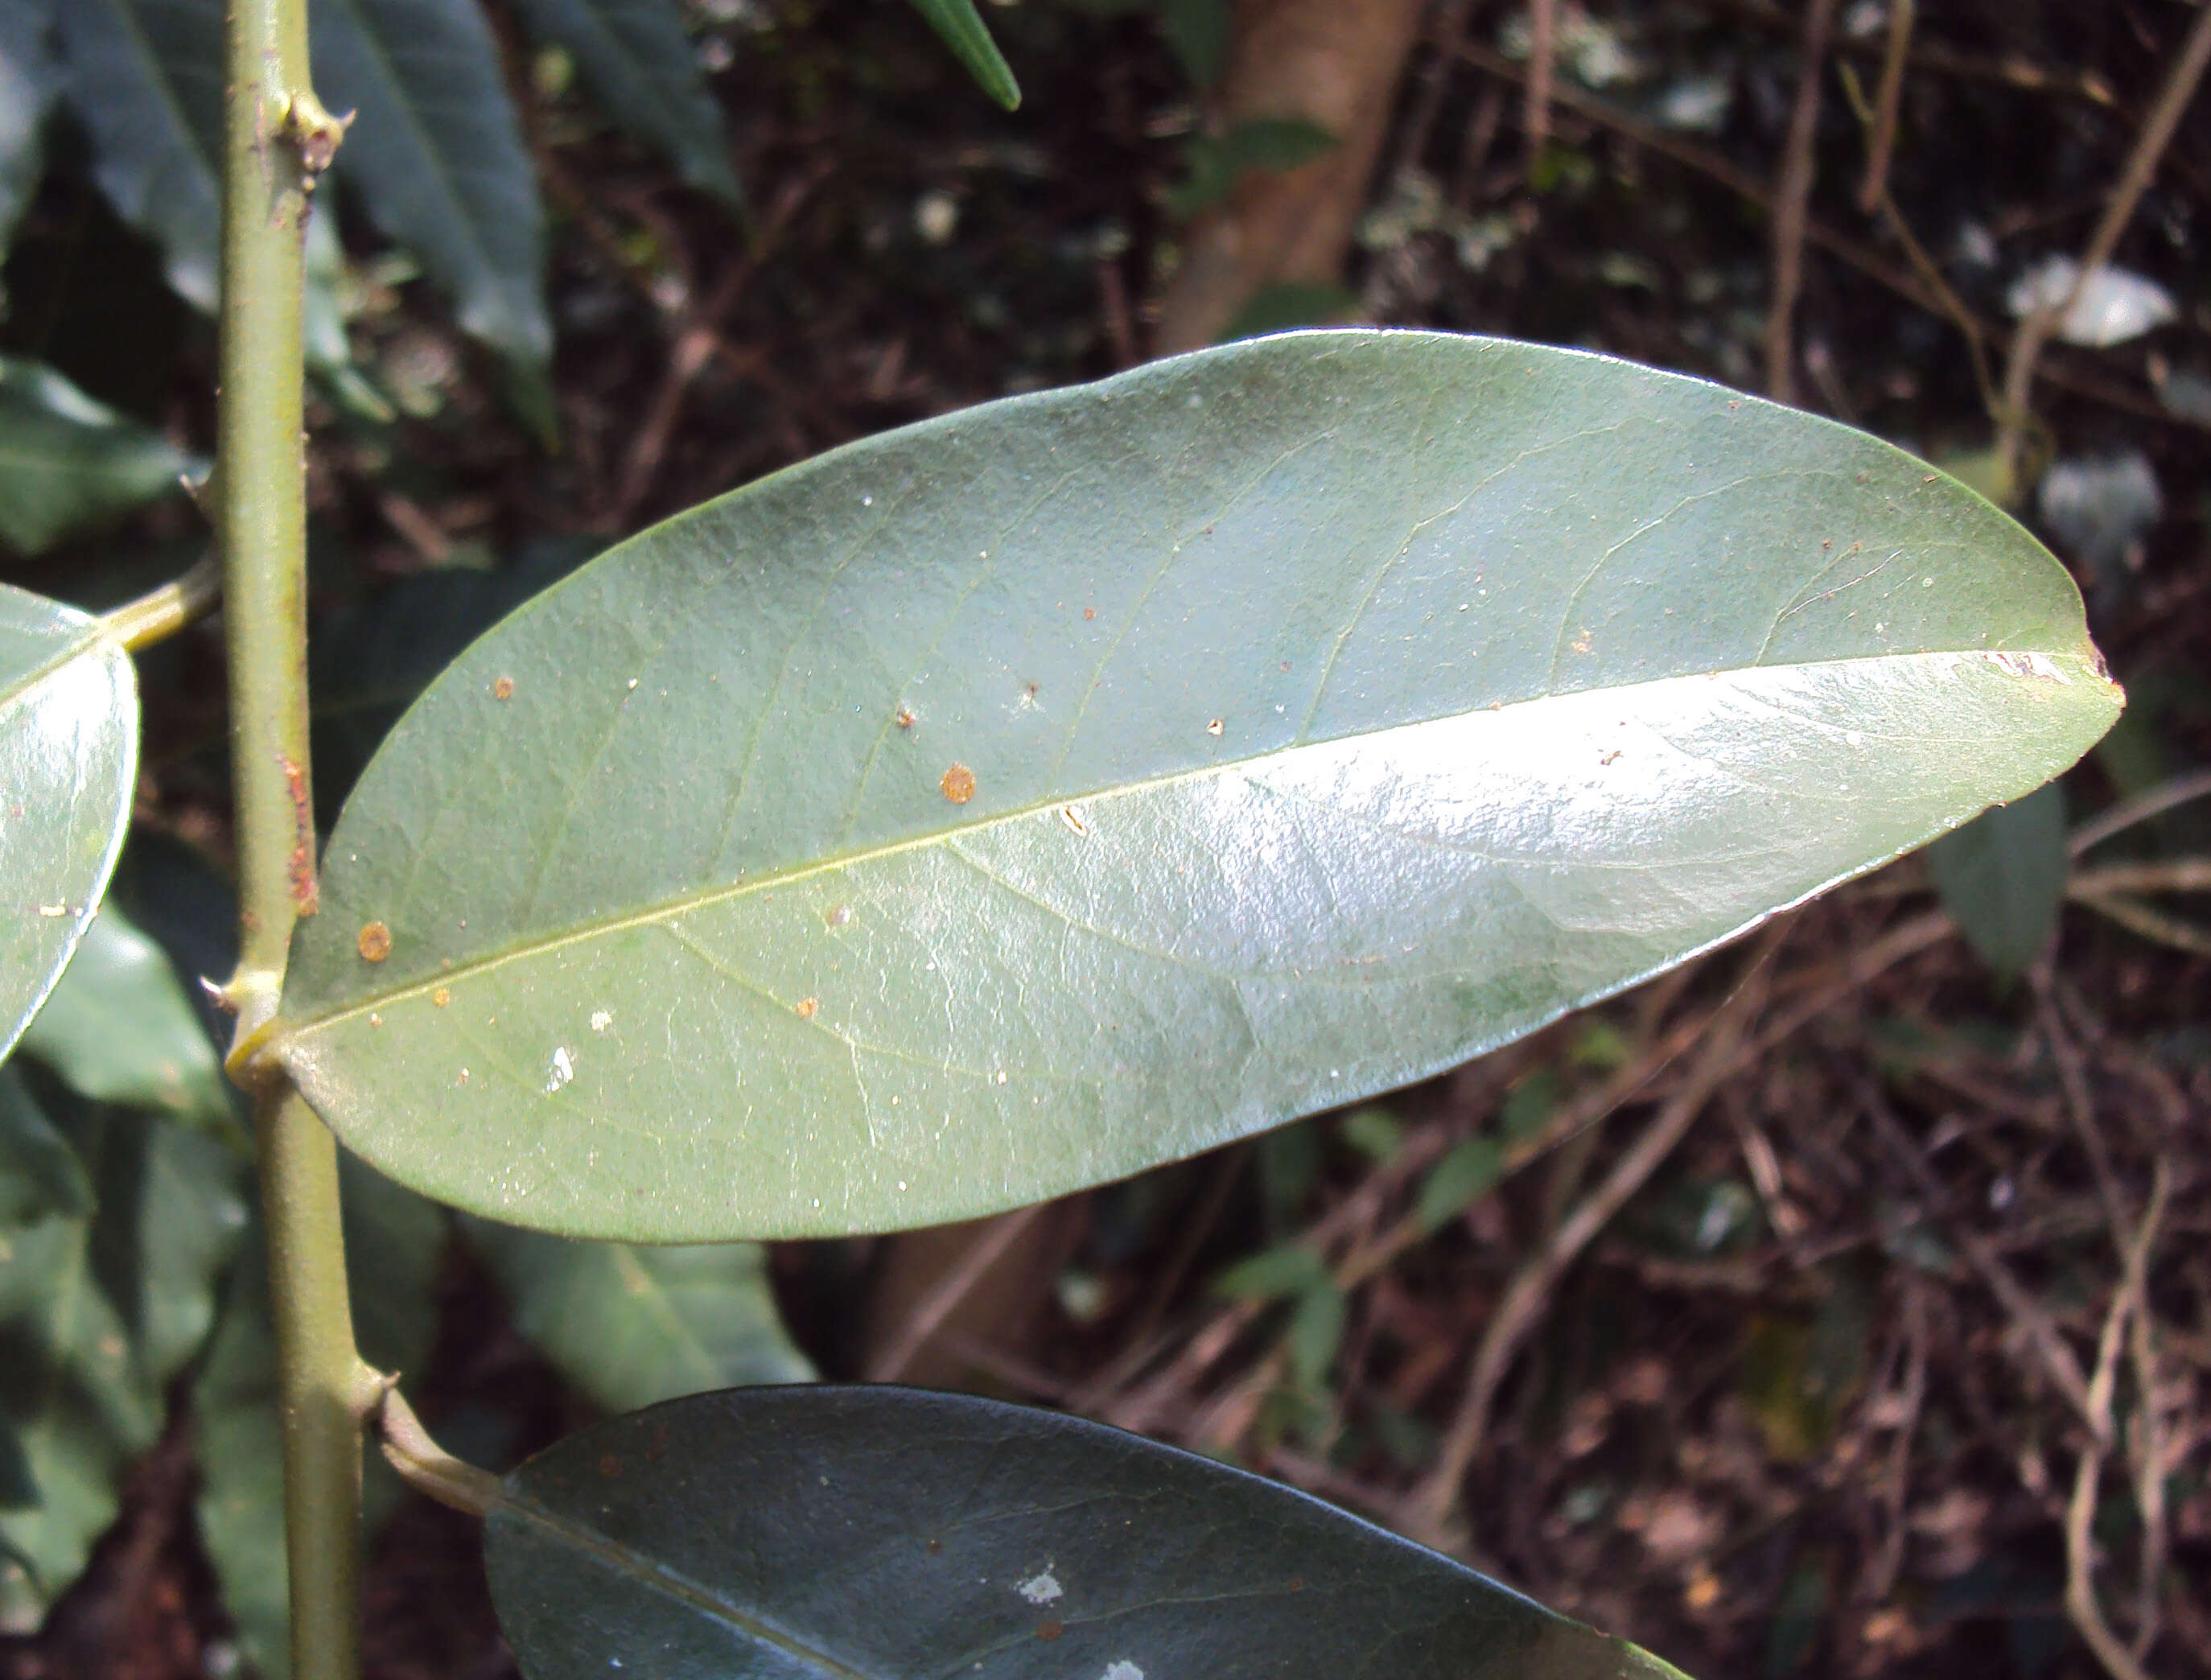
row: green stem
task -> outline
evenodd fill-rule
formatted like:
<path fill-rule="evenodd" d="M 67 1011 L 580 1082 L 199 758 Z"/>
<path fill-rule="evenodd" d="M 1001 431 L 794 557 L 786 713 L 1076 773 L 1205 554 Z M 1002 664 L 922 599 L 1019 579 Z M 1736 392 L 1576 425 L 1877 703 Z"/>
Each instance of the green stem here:
<path fill-rule="evenodd" d="M 355 1352 L 341 1229 L 337 1161 L 331 1134 L 296 1092 L 280 1086 L 260 1093 L 257 1102 L 260 1173 L 278 1363 L 291 1619 L 292 1673 L 295 1680 L 353 1680 L 359 1674 L 361 1416 L 381 1396 L 383 1380 L 365 1368 Z"/>
<path fill-rule="evenodd" d="M 306 0 L 229 0 L 226 33 L 226 130 L 217 526 L 223 569 L 241 907 L 241 962 L 226 992 L 240 1019 L 230 1062 L 235 1076 L 254 1080 L 278 1358 L 294 1680 L 355 1680 L 360 1655 L 360 1416 L 366 1405 L 348 1302 L 335 1142 L 300 1098 L 253 1063 L 251 1052 L 274 1018 L 294 921 L 316 909 L 306 663 L 301 304 L 303 238 L 312 184 L 341 135 L 309 91 Z"/>

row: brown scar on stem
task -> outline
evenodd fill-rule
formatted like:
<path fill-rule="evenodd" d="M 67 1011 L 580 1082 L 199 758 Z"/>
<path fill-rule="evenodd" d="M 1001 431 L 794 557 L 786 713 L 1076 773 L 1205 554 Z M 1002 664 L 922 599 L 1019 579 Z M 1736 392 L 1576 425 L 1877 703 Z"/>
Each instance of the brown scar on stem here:
<path fill-rule="evenodd" d="M 284 775 L 294 809 L 296 840 L 288 864 L 292 895 L 297 915 L 303 918 L 316 915 L 319 907 L 319 889 L 314 866 L 314 829 L 312 803 L 304 767 L 281 752 L 276 759 Z"/>

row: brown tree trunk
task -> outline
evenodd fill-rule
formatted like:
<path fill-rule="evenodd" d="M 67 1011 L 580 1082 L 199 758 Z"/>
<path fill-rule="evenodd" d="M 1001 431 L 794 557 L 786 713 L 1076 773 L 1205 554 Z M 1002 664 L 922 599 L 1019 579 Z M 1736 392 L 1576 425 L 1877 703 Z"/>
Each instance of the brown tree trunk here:
<path fill-rule="evenodd" d="M 1228 60 L 1208 115 L 1219 132 L 1256 120 L 1294 118 L 1336 135 L 1340 143 L 1315 161 L 1286 172 L 1245 170 L 1224 201 L 1200 214 L 1187 230 L 1184 261 L 1167 287 L 1154 335 L 1154 354 L 1172 354 L 1215 343 L 1241 308 L 1265 286 L 1337 282 L 1387 124 L 1402 64 L 1416 33 L 1424 0 L 1237 0 Z"/>

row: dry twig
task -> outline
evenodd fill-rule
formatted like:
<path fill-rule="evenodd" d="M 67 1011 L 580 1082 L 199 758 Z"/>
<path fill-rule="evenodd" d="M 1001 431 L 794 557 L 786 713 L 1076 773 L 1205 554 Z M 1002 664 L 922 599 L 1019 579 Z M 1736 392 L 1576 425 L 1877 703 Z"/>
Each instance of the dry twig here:
<path fill-rule="evenodd" d="M 1463 1397 L 1439 1447 L 1436 1462 L 1406 1501 L 1402 1527 L 1433 1544 L 1445 1540 L 1466 1474 L 1481 1445 L 1495 1394 L 1517 1352 L 1537 1325 L 1560 1277 L 1680 1143 L 1723 1079 L 1734 1069 L 1747 1024 L 1768 996 L 1768 965 L 1791 925 L 1785 921 L 1768 930 L 1733 993 L 1717 1012 L 1687 1079 L 1593 1191 L 1556 1228 L 1541 1252 L 1523 1265 L 1495 1307 L 1475 1353 Z"/>
<path fill-rule="evenodd" d="M 1860 209 L 1869 215 L 1888 199 L 1887 179 L 1898 131 L 1903 82 L 1909 59 L 1917 0 L 1891 0 L 1881 79 L 1875 105 L 1873 126 L 1865 174 L 1857 197 Z"/>
<path fill-rule="evenodd" d="M 1814 174 L 1814 149 L 1836 0 L 1811 0 L 1804 16 L 1798 83 L 1774 199 L 1772 226 L 1772 288 L 1766 331 L 1767 391 L 1777 402 L 1793 403 L 1796 398 L 1794 319 L 1802 280 L 1809 197 Z"/>
<path fill-rule="evenodd" d="M 2030 313 L 2013 340 L 2001 394 L 2002 405 L 1997 452 L 2010 469 L 2014 484 L 2024 487 L 2028 477 L 2021 451 L 2031 415 L 2030 399 L 2038 360 L 2050 337 L 2075 307 L 2094 276 L 2107 265 L 2211 59 L 2211 7 L 2200 11 L 2181 52 L 2171 69 L 2080 261 L 2079 270 L 2067 295 Z"/>

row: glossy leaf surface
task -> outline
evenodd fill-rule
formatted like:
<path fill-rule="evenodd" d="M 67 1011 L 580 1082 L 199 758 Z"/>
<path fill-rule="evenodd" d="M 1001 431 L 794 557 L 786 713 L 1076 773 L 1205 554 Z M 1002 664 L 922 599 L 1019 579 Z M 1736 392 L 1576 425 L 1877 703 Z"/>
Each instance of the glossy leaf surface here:
<path fill-rule="evenodd" d="M 1408 1680 L 1654 1680 L 1672 1671 L 1636 1648 L 1565 1620 L 1458 1565 L 1278 1484 L 1087 1421 L 969 1397 L 888 1388 L 737 1390 L 673 1402 L 581 1432 L 522 1466 L 506 1481 L 515 1506 L 494 1511 L 485 1526 L 488 1575 L 504 1628 L 530 1680 L 595 1680 L 616 1670 L 647 1680 L 742 1675 L 803 1680 L 934 1674 L 988 1680 L 1329 1680 L 1360 1673 Z"/>
<path fill-rule="evenodd" d="M 513 1309 L 515 1328 L 542 1352 L 586 1398 L 609 1412 L 626 1411 L 680 1396 L 738 1385 L 808 1382 L 815 1374 L 783 1330 L 760 1246 L 750 1243 L 657 1246 L 572 1240 L 481 1220 L 469 1222 L 470 1240 L 490 1265 Z"/>
<path fill-rule="evenodd" d="M 336 164 L 380 228 L 418 254 L 432 279 L 451 298 L 462 329 L 529 367 L 544 362 L 553 337 L 541 294 L 545 227 L 533 171 L 501 74 L 496 45 L 476 0 L 315 0 L 309 17 L 318 90 L 330 110 L 356 112 Z"/>
<path fill-rule="evenodd" d="M 676 0 L 520 0 L 534 36 L 566 49 L 595 97 L 625 130 L 671 160 L 683 180 L 733 206 L 741 200 L 739 186 L 730 162 L 720 109 L 709 89 Z"/>
<path fill-rule="evenodd" d="M 1630 983 L 2044 780 L 2074 761 L 2117 713 L 2069 578 L 2016 524 L 1918 461 L 1864 435 L 1699 382 L 1568 352 L 1435 334 L 1293 334 L 1151 365 L 1102 385 L 995 403 L 850 446 L 675 519 L 603 555 L 481 638 L 418 701 L 363 776 L 326 849 L 323 912 L 296 936 L 277 1052 L 318 1110 L 367 1158 L 429 1194 L 538 1228 L 665 1241 L 875 1229 L 966 1218 L 1114 1177 L 1431 1073 Z"/>
<path fill-rule="evenodd" d="M 195 463 L 158 434 L 134 423 L 84 394 L 63 376 L 41 364 L 0 355 L 0 539 L 21 553 L 34 554 L 78 531 L 116 518 L 156 497 L 173 493 Z"/>
<path fill-rule="evenodd" d="M 85 614 L 0 584 L 0 1056 L 6 1053 L 58 979 L 92 915 L 114 864 L 135 785 L 137 730 L 135 675 L 129 658 Z"/>
<path fill-rule="evenodd" d="M 163 1111 L 225 1129 L 234 1120 L 231 1096 L 212 1046 L 165 952 L 111 904 L 93 919 L 51 997 L 23 1034 L 22 1050 L 46 1063 L 74 1089 L 89 1099 Z"/>

